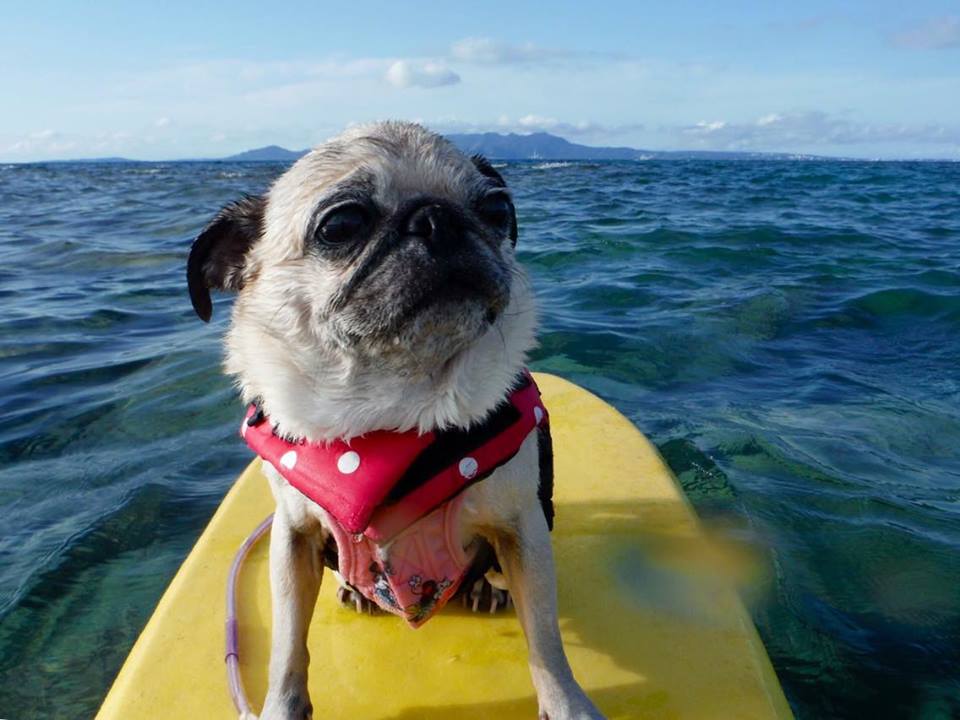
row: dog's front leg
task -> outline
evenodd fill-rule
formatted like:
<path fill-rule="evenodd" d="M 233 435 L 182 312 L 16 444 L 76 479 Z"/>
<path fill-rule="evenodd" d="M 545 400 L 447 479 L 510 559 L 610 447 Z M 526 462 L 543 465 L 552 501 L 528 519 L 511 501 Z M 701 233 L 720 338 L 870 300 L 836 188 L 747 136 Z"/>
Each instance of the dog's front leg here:
<path fill-rule="evenodd" d="M 558 623 L 555 569 L 548 528 L 541 507 L 535 506 L 520 514 L 515 528 L 497 532 L 491 538 L 508 584 L 527 642 L 531 674 L 537 694 L 541 720 L 603 720 L 603 716 L 586 695 L 574 678 L 564 651 Z"/>
<path fill-rule="evenodd" d="M 272 639 L 270 659 L 268 689 L 260 720 L 306 720 L 312 717 L 312 709 L 307 686 L 309 655 L 306 644 L 308 631 L 320 585 L 323 568 L 316 533 L 302 533 L 293 527 L 282 506 L 278 504 L 271 532 L 269 557 L 272 604 Z"/>

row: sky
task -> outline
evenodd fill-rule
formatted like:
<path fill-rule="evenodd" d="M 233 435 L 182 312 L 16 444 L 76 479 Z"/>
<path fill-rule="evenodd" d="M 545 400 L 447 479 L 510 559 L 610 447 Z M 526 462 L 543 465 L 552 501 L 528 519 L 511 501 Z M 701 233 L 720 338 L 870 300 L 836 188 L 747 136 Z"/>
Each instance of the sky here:
<path fill-rule="evenodd" d="M 413 119 L 441 132 L 550 132 L 587 145 L 620 145 L 646 149 L 772 151 L 871 158 L 960 158 L 960 4 L 956 1 L 753 3 L 721 2 L 473 2 L 469 3 L 353 2 L 102 2 L 6 3 L 0 13 L 0 162 L 115 156 L 148 159 L 219 157 L 271 143 L 298 150 L 320 143 L 352 124 L 387 118 Z"/>

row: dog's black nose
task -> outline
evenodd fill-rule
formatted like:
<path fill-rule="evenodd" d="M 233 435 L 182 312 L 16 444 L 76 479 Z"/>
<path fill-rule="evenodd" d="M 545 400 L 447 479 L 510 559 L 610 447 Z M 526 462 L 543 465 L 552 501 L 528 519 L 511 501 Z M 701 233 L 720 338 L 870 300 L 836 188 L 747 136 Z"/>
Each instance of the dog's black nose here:
<path fill-rule="evenodd" d="M 442 242 L 449 234 L 451 221 L 448 212 L 442 205 L 435 203 L 430 203 L 416 208 L 408 217 L 405 227 L 406 234 L 423 238 L 428 244 L 433 245 Z"/>

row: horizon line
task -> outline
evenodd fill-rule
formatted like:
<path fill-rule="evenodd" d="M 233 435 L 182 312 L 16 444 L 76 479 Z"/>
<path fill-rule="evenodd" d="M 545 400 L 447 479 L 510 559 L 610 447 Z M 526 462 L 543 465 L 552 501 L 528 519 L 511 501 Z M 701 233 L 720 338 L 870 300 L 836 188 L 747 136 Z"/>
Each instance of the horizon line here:
<path fill-rule="evenodd" d="M 710 149 L 665 149 L 637 148 L 627 145 L 587 145 L 545 130 L 533 130 L 527 133 L 511 131 L 506 133 L 493 130 L 485 131 L 440 133 L 443 137 L 493 135 L 499 137 L 527 137 L 542 135 L 564 141 L 577 147 L 600 150 L 615 149 L 635 152 L 639 154 L 652 153 L 671 155 L 693 154 L 747 156 L 789 156 L 775 159 L 802 161 L 893 162 L 960 162 L 960 158 L 939 157 L 935 156 L 919 157 L 888 156 L 862 157 L 847 155 L 825 155 L 802 151 Z M 276 143 L 269 143 L 258 147 L 242 150 L 217 157 L 186 157 L 158 159 L 144 159 L 111 155 L 90 157 L 31 160 L 0 160 L 0 165 L 26 165 L 51 163 L 56 164 L 110 162 L 161 163 L 170 162 L 283 162 L 287 160 L 230 159 L 247 153 L 273 148 L 289 153 L 305 154 L 314 148 L 292 150 Z M 651 160 L 690 159 L 662 157 L 612 159 L 608 158 L 534 158 L 505 158 L 487 154 L 487 159 L 509 162 L 539 161 L 596 162 L 642 162 Z M 732 157 L 725 158 L 718 157 L 714 159 L 749 159 Z"/>

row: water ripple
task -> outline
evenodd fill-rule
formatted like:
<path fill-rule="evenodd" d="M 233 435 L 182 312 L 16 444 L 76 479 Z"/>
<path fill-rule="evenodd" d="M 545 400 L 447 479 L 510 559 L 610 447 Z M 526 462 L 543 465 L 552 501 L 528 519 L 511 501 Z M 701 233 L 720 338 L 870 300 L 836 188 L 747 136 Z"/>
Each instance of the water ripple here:
<path fill-rule="evenodd" d="M 514 163 L 498 165 L 516 194 L 521 232 L 519 256 L 531 272 L 541 305 L 542 331 L 533 366 L 570 377 L 612 401 L 656 441 L 709 525 L 751 547 L 766 583 L 744 591 L 798 718 L 960 716 L 960 594 L 960 250 L 960 163 L 733 162 L 649 160 L 641 163 Z M 183 264 L 191 238 L 223 203 L 267 187 L 282 165 L 211 163 L 0 166 L 0 394 L 0 509 L 17 520 L 0 528 L 0 709 L 16 708 L 20 717 L 90 717 L 167 582 L 248 456 L 234 437 L 240 407 L 220 368 L 224 311 L 207 327 L 194 320 L 183 284 Z"/>

